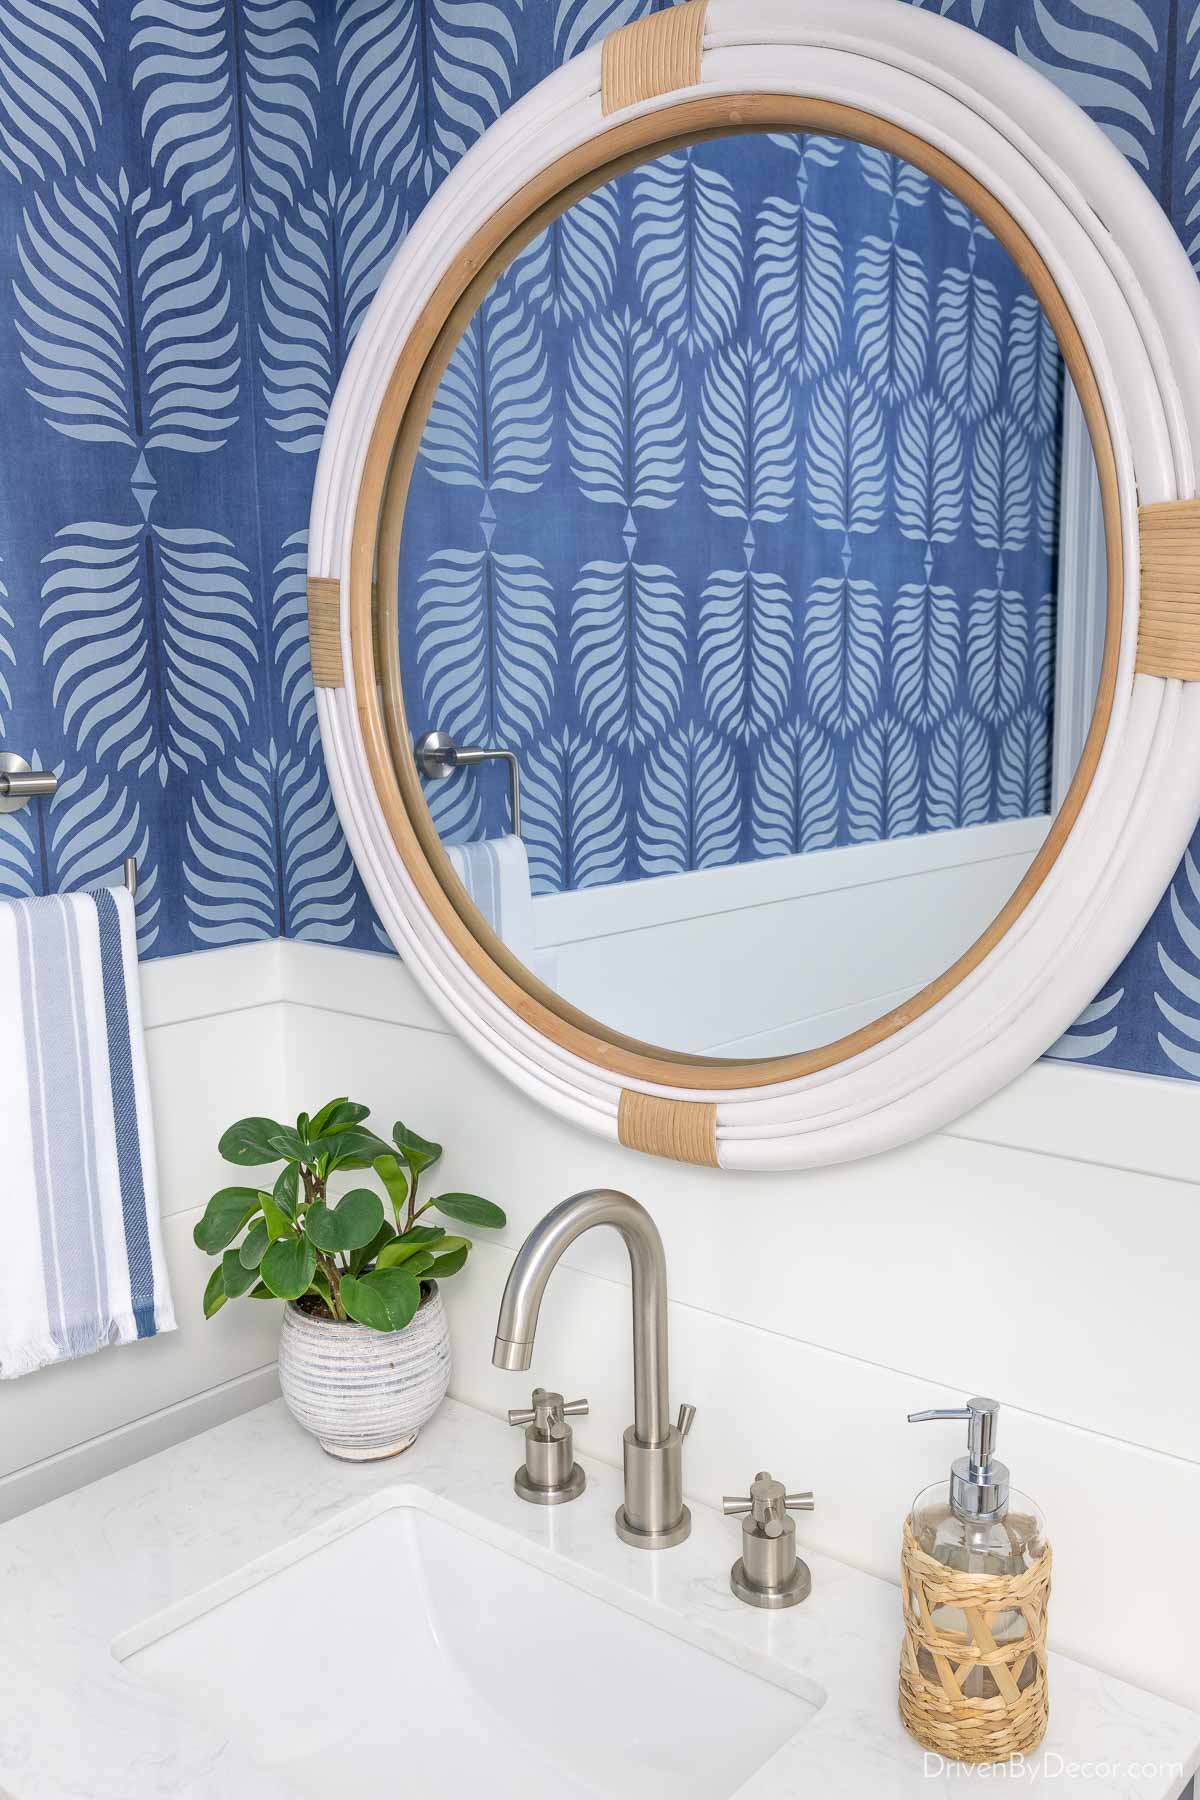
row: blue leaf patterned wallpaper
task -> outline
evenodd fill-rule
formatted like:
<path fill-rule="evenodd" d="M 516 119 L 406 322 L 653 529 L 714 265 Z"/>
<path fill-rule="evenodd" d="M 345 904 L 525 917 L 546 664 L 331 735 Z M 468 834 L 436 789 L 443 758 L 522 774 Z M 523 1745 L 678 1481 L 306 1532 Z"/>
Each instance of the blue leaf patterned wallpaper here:
<path fill-rule="evenodd" d="M 7 432 L 0 468 L 0 741 L 62 771 L 57 800 L 0 821 L 0 893 L 95 883 L 134 851 L 143 865 L 138 917 L 144 953 L 158 955 L 282 933 L 369 947 L 380 941 L 329 803 L 314 725 L 304 629 L 304 534 L 315 455 L 338 370 L 391 253 L 436 184 L 486 125 L 557 63 L 656 0 L 0 0 L 0 395 Z M 984 32 L 1044 71 L 1100 122 L 1169 211 L 1194 260 L 1200 261 L 1200 0 L 930 0 L 930 7 Z M 1200 838 L 1136 947 L 1059 1050 L 1101 1063 L 1195 1078 L 1200 1069 Z M 755 526 L 754 569 L 778 575 L 766 520 Z M 635 511 L 639 555 L 649 555 L 657 513 Z M 520 569 L 522 603 L 537 614 L 537 588 Z M 727 548 L 710 568 L 742 571 L 745 560 Z M 627 561 L 620 534 L 605 559 Z"/>
<path fill-rule="evenodd" d="M 432 405 L 411 487 L 401 554 L 401 664 L 411 725 L 521 752 L 524 836 L 538 893 L 1045 813 L 1049 805 L 1062 363 L 1038 303 L 1006 252 L 962 204 L 910 165 L 837 139 L 783 135 L 730 138 L 652 161 L 592 194 L 539 237 L 505 274 L 460 342 Z M 507 830 L 505 784 L 468 770 L 428 790 L 444 838 L 458 840 Z"/>

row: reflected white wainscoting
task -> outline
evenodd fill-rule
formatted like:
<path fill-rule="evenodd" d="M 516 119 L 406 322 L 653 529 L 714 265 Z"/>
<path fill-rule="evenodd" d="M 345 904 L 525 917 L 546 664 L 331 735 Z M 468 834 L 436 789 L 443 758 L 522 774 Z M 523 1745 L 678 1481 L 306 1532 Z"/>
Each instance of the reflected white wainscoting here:
<path fill-rule="evenodd" d="M 952 1129 L 884 1157 L 802 1175 L 740 1175 L 668 1165 L 582 1135 L 523 1098 L 459 1043 L 393 958 L 294 943 L 210 952 L 151 965 L 143 972 L 178 1333 L 0 1386 L 2 1518 L 258 1402 L 271 1378 L 278 1308 L 246 1301 L 203 1323 L 199 1300 L 208 1264 L 190 1245 L 190 1228 L 207 1194 L 229 1176 L 214 1149 L 220 1129 L 239 1112 L 294 1112 L 345 1091 L 372 1104 L 385 1130 L 399 1117 L 449 1146 L 438 1181 L 494 1196 L 511 1222 L 448 1288 L 455 1356 L 454 1393 L 498 1413 L 535 1381 L 588 1394 L 593 1413 L 577 1425 L 582 1448 L 615 1463 L 630 1405 L 628 1269 L 614 1233 L 590 1233 L 573 1246 L 547 1293 L 537 1357 L 528 1378 L 490 1368 L 495 1303 L 513 1252 L 537 1217 L 564 1195 L 593 1184 L 627 1187 L 651 1207 L 666 1239 L 672 1299 L 672 1399 L 700 1407 L 688 1448 L 688 1491 L 705 1500 L 738 1489 L 761 1466 L 818 1493 L 805 1541 L 873 1573 L 895 1577 L 901 1517 L 912 1496 L 959 1452 L 956 1426 L 908 1428 L 904 1411 L 990 1391 L 1002 1398 L 1001 1453 L 1047 1511 L 1057 1553 L 1051 1637 L 1059 1649 L 1195 1707 L 1200 1705 L 1191 1623 L 1200 1611 L 1195 1519 L 1200 1515 L 1200 1413 L 1195 1404 L 1196 1273 L 1200 1266 L 1200 1188 L 1195 1165 L 1200 1086 L 1043 1062 Z"/>
<path fill-rule="evenodd" d="M 627 1035 L 689 1053 L 739 1057 L 776 1056 L 824 1045 L 873 1021 L 943 972 L 989 925 L 1022 879 L 1051 823 L 1046 817 L 988 824 L 536 897 L 533 904 L 535 942 L 548 979 L 566 1000 Z M 710 980 L 713 970 L 736 971 L 734 983 Z"/>

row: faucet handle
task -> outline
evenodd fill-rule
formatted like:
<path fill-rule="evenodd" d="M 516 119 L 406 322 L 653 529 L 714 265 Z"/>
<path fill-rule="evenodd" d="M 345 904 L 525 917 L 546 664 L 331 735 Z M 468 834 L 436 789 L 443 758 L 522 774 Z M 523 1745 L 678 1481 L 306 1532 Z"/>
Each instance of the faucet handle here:
<path fill-rule="evenodd" d="M 811 1574 L 806 1564 L 797 1556 L 795 1527 L 788 1515 L 790 1511 L 815 1509 L 812 1492 L 790 1493 L 766 1471 L 757 1472 L 747 1496 L 725 1496 L 721 1506 L 726 1515 L 742 1517 L 742 1554 L 731 1569 L 730 1584 L 735 1596 L 756 1607 L 777 1608 L 793 1606 L 806 1598 L 811 1588 Z"/>
<path fill-rule="evenodd" d="M 748 1496 L 723 1496 L 722 1511 L 727 1516 L 752 1516 L 755 1524 L 769 1537 L 780 1536 L 784 1530 L 786 1511 L 815 1511 L 815 1502 L 812 1491 L 790 1493 L 765 1470 L 756 1474 Z"/>
<path fill-rule="evenodd" d="M 696 1413 L 696 1407 L 688 1403 L 682 1403 L 679 1408 L 677 1420 L 677 1429 L 681 1439 L 685 1439 L 690 1432 Z"/>
<path fill-rule="evenodd" d="M 539 1388 L 533 1390 L 531 1407 L 508 1410 L 509 1425 L 525 1427 L 525 1461 L 514 1477 L 514 1489 L 522 1499 L 539 1505 L 553 1505 L 576 1498 L 584 1489 L 586 1482 L 584 1471 L 574 1460 L 572 1427 L 566 1422 L 568 1416 L 587 1415 L 589 1407 L 586 1399 L 564 1402 L 561 1392 Z"/>
<path fill-rule="evenodd" d="M 549 1434 L 567 1418 L 588 1415 L 589 1403 L 586 1398 L 565 1402 L 561 1393 L 539 1387 L 533 1390 L 531 1407 L 508 1409 L 507 1417 L 509 1426 L 532 1426 L 542 1434 Z"/>

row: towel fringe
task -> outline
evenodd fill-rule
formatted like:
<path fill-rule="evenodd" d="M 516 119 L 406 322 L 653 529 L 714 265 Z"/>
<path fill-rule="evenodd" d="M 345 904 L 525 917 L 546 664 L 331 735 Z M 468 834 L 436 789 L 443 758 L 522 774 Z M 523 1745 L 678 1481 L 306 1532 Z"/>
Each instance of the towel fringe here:
<path fill-rule="evenodd" d="M 10 1345 L 0 1344 L 0 1380 L 14 1379 L 46 1367 L 94 1354 L 103 1349 L 137 1341 L 139 1335 L 135 1316 L 131 1310 L 114 1316 L 103 1325 L 91 1322 L 68 1331 L 64 1340 L 47 1334 Z M 173 1330 L 176 1326 L 170 1306 L 155 1309 L 155 1331 Z"/>

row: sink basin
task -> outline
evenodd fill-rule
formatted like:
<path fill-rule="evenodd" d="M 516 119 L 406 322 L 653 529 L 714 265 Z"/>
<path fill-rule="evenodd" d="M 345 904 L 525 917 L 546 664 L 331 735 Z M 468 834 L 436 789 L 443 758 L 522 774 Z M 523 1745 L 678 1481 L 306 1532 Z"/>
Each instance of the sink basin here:
<path fill-rule="evenodd" d="M 561 1800 L 564 1796 L 630 1800 L 722 1800 L 734 1794 L 817 1710 L 816 1702 L 655 1625 L 531 1561 L 523 1540 L 479 1536 L 469 1515 L 412 1489 L 400 1501 L 269 1573 L 255 1568 L 113 1646 L 126 1668 L 205 1719 L 296 1794 L 321 1800 L 350 1791 L 360 1800 L 416 1792 L 428 1800 L 487 1794 L 490 1800 Z"/>

